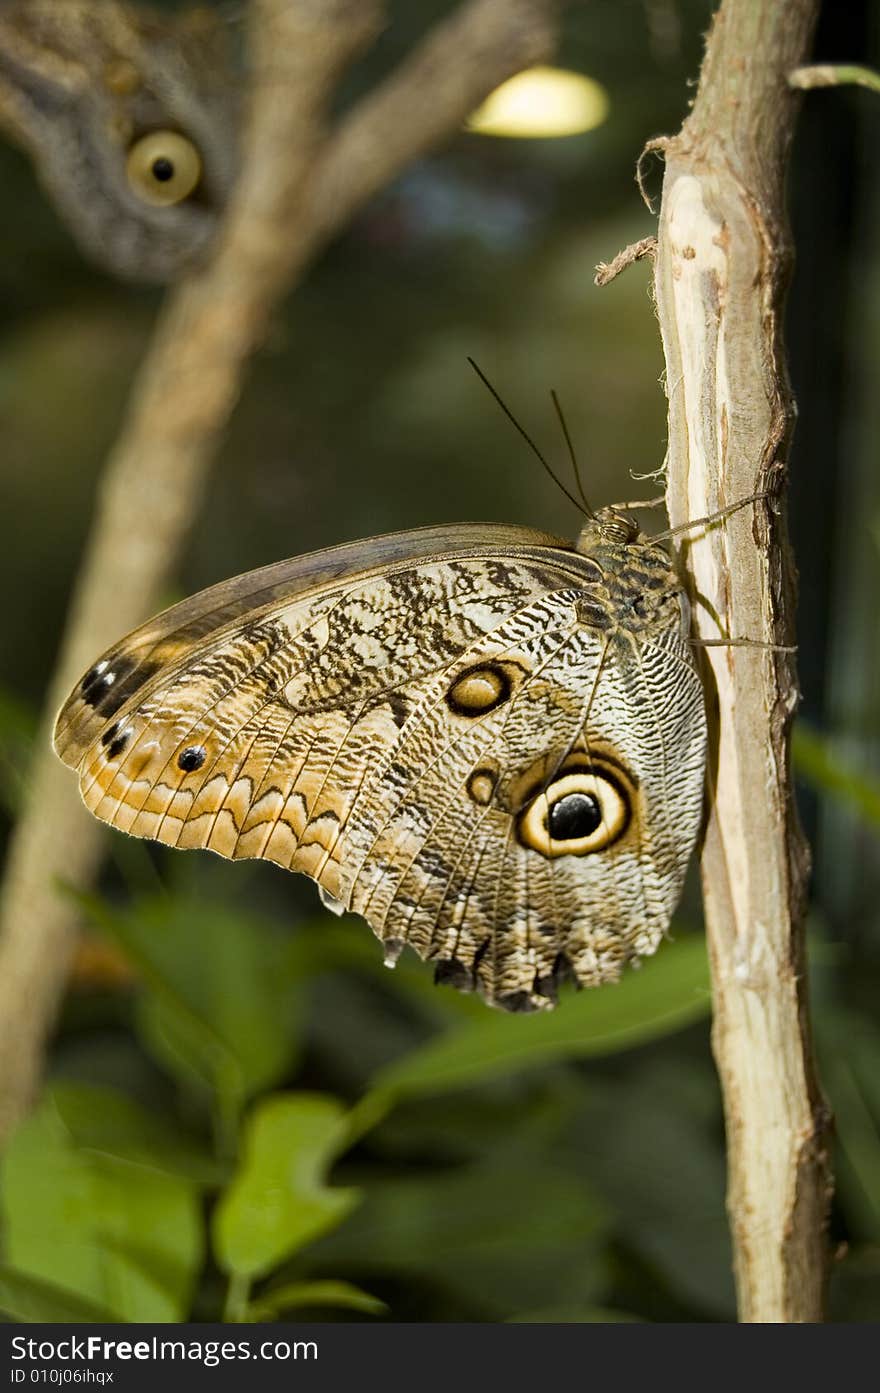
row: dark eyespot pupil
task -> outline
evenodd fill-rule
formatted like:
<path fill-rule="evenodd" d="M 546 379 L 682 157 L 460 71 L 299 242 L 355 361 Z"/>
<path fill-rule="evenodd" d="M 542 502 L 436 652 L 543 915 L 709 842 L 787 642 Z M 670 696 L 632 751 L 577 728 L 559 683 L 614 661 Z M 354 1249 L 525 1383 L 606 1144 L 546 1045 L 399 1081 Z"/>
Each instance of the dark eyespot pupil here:
<path fill-rule="evenodd" d="M 593 795 L 580 792 L 572 792 L 561 798 L 550 807 L 548 821 L 548 830 L 552 839 L 558 841 L 579 839 L 591 835 L 601 825 L 602 819 L 601 809 L 598 801 Z"/>
<path fill-rule="evenodd" d="M 175 169 L 173 161 L 166 157 L 158 157 L 153 162 L 151 166 L 151 172 L 158 182 L 167 182 L 174 177 Z"/>
<path fill-rule="evenodd" d="M 179 768 L 185 772 L 192 772 L 199 769 L 204 763 L 206 756 L 206 752 L 204 748 L 200 746 L 192 746 L 185 749 L 179 756 L 177 761 Z"/>

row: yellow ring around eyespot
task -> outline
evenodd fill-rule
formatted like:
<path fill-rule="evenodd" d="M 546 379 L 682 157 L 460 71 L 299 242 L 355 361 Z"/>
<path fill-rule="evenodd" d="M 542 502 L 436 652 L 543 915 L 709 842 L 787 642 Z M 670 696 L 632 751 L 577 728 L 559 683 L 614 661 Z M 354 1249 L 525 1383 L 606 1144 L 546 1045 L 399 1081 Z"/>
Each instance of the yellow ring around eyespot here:
<path fill-rule="evenodd" d="M 620 786 L 597 771 L 576 770 L 563 775 L 534 797 L 520 814 L 517 823 L 517 833 L 522 844 L 551 859 L 564 855 L 584 855 L 604 850 L 619 838 L 628 825 L 630 814 L 630 802 Z M 549 832 L 550 808 L 568 795 L 578 793 L 592 796 L 598 802 L 602 820 L 593 832 L 584 837 L 559 840 L 552 838 Z"/>
<path fill-rule="evenodd" d="M 131 189 L 145 202 L 153 206 L 164 207 L 174 206 L 189 197 L 199 183 L 202 172 L 202 162 L 195 145 L 186 137 L 175 131 L 159 130 L 142 137 L 131 146 L 126 159 L 126 172 Z"/>
<path fill-rule="evenodd" d="M 602 124 L 607 117 L 610 104 L 608 93 L 598 82 L 582 74 L 548 66 L 535 66 L 517 74 L 492 91 L 483 103 L 467 120 L 466 129 L 479 134 L 518 138 L 553 138 L 584 133 Z"/>

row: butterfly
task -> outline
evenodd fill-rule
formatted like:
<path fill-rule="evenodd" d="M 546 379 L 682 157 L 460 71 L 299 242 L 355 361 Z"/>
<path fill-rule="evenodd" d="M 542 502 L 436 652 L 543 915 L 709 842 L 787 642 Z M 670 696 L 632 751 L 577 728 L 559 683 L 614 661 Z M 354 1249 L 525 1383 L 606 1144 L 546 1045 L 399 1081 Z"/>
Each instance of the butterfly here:
<path fill-rule="evenodd" d="M 60 758 L 77 771 L 82 799 L 97 817 L 126 832 L 178 847 L 204 847 L 230 858 L 261 858 L 312 877 L 327 907 L 363 916 L 381 941 L 390 967 L 406 945 L 435 964 L 435 980 L 478 992 L 492 1005 L 519 1012 L 552 1006 L 564 979 L 591 986 L 617 980 L 624 966 L 654 952 L 668 928 L 700 826 L 707 738 L 703 691 L 689 640 L 689 602 L 665 546 L 643 534 L 621 506 L 592 513 L 573 545 L 528 528 L 466 524 L 403 532 L 306 555 L 230 579 L 174 606 L 114 645 L 85 674 L 59 713 L 53 741 Z"/>
<path fill-rule="evenodd" d="M 42 183 L 84 251 L 119 276 L 163 282 L 184 273 L 204 255 L 217 230 L 238 168 L 236 83 L 222 20 L 203 8 L 174 16 L 110 0 L 5 0 L 0 9 L 0 124 L 31 155 Z"/>

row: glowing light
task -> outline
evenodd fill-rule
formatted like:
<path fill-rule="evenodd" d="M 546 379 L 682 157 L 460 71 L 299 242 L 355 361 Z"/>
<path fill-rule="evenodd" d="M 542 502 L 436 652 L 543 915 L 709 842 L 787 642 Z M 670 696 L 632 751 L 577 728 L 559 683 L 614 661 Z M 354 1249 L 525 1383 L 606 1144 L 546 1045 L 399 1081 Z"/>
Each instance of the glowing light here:
<path fill-rule="evenodd" d="M 541 66 L 524 70 L 495 89 L 469 118 L 466 128 L 481 134 L 520 138 L 549 138 L 579 134 L 594 128 L 605 120 L 609 109 L 609 95 L 599 83 L 583 75 L 567 70 Z"/>

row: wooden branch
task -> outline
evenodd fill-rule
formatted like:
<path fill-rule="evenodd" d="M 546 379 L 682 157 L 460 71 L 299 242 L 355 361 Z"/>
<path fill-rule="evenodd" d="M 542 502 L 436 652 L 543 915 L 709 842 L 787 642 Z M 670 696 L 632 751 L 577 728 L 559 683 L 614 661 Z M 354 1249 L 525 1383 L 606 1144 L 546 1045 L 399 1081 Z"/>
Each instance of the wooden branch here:
<path fill-rule="evenodd" d="M 529 65 L 538 63 L 552 53 L 555 45 L 558 15 L 564 0 L 472 0 L 435 29 L 379 90 L 368 95 L 340 129 L 317 173 L 313 205 L 317 236 L 332 232 L 374 193 L 391 181 L 416 154 L 426 151 L 458 129 L 495 86 Z"/>
<path fill-rule="evenodd" d="M 325 130 L 324 113 L 338 74 L 379 27 L 382 0 L 251 0 L 250 31 L 255 82 L 242 171 L 220 243 L 205 270 L 169 297 L 133 394 L 127 421 L 108 461 L 92 532 L 44 715 L 25 813 L 10 844 L 0 923 L 0 1140 L 25 1110 L 37 1086 L 46 1041 L 68 973 L 78 922 L 76 908 L 59 893 L 58 881 L 82 888 L 90 882 L 102 857 L 101 828 L 81 807 L 73 782 L 48 747 L 54 711 L 93 657 L 149 614 L 184 545 L 223 431 L 237 400 L 249 360 L 266 335 L 273 312 L 329 236 L 349 219 L 369 196 L 432 144 L 456 131 L 493 86 L 552 51 L 559 0 L 471 0 L 432 33 L 385 84 L 356 107 L 332 136 Z"/>
<path fill-rule="evenodd" d="M 861 86 L 876 92 L 880 92 L 880 73 L 859 65 L 845 64 L 826 65 L 800 67 L 789 74 L 788 80 L 791 87 L 803 90 L 851 85 Z"/>
<path fill-rule="evenodd" d="M 667 147 L 656 266 L 656 296 L 665 355 L 669 404 L 668 507 L 673 526 L 768 489 L 772 497 L 704 532 L 682 547 L 695 592 L 709 603 L 696 607 L 697 630 L 706 639 L 725 634 L 785 646 L 793 634 L 795 577 L 781 498 L 794 413 L 782 340 L 781 313 L 792 258 L 782 189 L 797 105 L 787 77 L 807 57 L 819 0 L 722 0 L 711 30 L 693 111 Z M 789 764 L 789 729 L 798 698 L 794 658 L 780 650 L 713 647 L 705 657 L 714 748 L 710 763 L 710 809 L 701 862 L 715 1006 L 713 1045 L 724 1094 L 729 1170 L 728 1200 L 742 1321 L 821 1321 L 827 1268 L 826 1224 L 831 1184 L 827 1153 L 829 1118 L 817 1084 L 810 1037 L 805 969 L 804 916 L 809 859 L 794 809 Z"/>
<path fill-rule="evenodd" d="M 654 258 L 657 250 L 657 239 L 653 236 L 648 236 L 626 247 L 614 256 L 610 263 L 601 262 L 595 267 L 594 284 L 599 288 L 604 288 L 625 270 L 636 262 L 645 258 Z"/>

